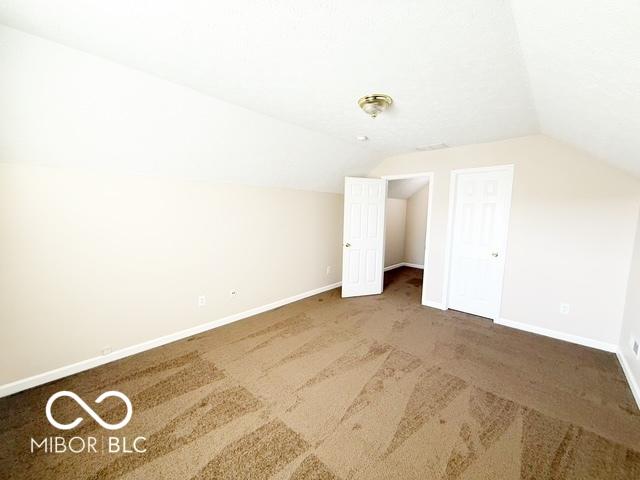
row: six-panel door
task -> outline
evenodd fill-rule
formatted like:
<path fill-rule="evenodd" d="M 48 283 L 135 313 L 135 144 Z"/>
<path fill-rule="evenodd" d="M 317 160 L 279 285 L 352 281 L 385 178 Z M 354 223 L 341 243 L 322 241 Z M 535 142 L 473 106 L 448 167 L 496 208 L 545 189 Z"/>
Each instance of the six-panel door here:
<path fill-rule="evenodd" d="M 384 253 L 384 230 L 387 180 L 362 178 L 345 177 L 344 217 L 342 296 L 347 297 L 382 293 L 383 285 Z"/>
<path fill-rule="evenodd" d="M 456 175 L 452 231 L 449 286 L 449 308 L 495 319 L 498 314 L 502 287 L 502 278 L 511 192 L 512 170 L 507 168 L 495 170 L 484 170 L 461 172 Z"/>

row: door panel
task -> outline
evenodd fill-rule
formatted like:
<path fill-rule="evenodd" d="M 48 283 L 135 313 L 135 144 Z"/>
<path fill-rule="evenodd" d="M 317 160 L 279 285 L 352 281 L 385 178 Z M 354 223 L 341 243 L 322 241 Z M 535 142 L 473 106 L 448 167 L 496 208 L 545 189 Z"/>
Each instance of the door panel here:
<path fill-rule="evenodd" d="M 490 318 L 496 318 L 499 312 L 509 210 L 511 200 L 512 168 L 501 168 L 494 170 L 480 169 L 476 171 L 461 172 L 456 175 L 454 199 L 449 282 L 449 307 L 458 310 Z"/>
<path fill-rule="evenodd" d="M 343 273 L 342 296 L 347 297 L 382 293 L 383 283 L 384 255 L 384 222 L 387 184 L 386 180 L 346 177 L 345 181 L 343 255 Z"/>

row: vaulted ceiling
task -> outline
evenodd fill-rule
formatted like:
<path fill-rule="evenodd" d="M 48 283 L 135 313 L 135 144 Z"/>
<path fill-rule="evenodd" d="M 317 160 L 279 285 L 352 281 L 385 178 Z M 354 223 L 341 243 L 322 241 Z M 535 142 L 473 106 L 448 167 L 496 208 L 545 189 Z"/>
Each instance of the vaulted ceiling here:
<path fill-rule="evenodd" d="M 640 174 L 640 3 L 635 0 L 604 2 L 597 0 L 456 0 L 403 1 L 325 0 L 217 1 L 196 0 L 137 2 L 122 0 L 0 0 L 0 23 L 79 49 L 190 87 L 208 95 L 356 144 L 359 134 L 370 137 L 365 147 L 379 155 L 397 154 L 432 144 L 462 145 L 543 132 L 577 146 L 630 171 Z M 373 121 L 361 112 L 355 103 L 361 95 L 381 92 L 394 97 L 394 107 Z"/>
<path fill-rule="evenodd" d="M 636 0 L 603 1 L 599 0 L 511 0 L 541 131 L 587 151 L 592 154 L 630 172 L 640 175 L 640 2 Z"/>
<path fill-rule="evenodd" d="M 408 199 L 418 192 L 429 183 L 428 177 L 413 177 L 415 178 L 410 178 L 390 180 L 388 183 L 388 198 L 403 199 Z"/>

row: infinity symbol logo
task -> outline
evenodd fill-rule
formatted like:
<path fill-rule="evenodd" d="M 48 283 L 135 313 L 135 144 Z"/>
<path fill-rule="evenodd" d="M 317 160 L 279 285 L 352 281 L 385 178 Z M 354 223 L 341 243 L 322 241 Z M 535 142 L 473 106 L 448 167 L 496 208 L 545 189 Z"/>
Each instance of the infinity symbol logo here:
<path fill-rule="evenodd" d="M 56 400 L 61 397 L 68 397 L 73 399 L 83 409 L 98 423 L 104 428 L 110 430 L 117 430 L 127 425 L 132 417 L 133 410 L 131 402 L 127 396 L 118 391 L 108 391 L 101 394 L 94 402 L 100 404 L 105 399 L 111 397 L 118 397 L 124 402 L 127 408 L 127 412 L 123 420 L 115 424 L 111 424 L 106 422 L 86 403 L 76 394 L 70 391 L 61 391 L 52 395 L 49 399 L 46 405 L 46 415 L 49 422 L 55 427 L 62 430 L 69 430 L 74 428 L 82 422 L 83 418 L 79 417 L 70 423 L 66 424 L 61 424 L 54 419 L 51 413 L 51 407 Z"/>

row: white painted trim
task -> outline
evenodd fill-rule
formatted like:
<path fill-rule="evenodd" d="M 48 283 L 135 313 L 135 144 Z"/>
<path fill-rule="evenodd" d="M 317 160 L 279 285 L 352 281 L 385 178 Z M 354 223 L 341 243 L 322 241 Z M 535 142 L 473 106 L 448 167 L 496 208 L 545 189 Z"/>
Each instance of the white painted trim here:
<path fill-rule="evenodd" d="M 640 408 L 640 386 L 633 375 L 630 367 L 623 353 L 619 349 L 616 353 L 618 359 L 626 378 L 629 385 L 630 389 L 639 408 Z"/>
<path fill-rule="evenodd" d="M 462 174 L 477 173 L 495 171 L 508 171 L 511 175 L 511 180 L 508 186 L 508 196 L 509 200 L 505 212 L 507 220 L 506 233 L 502 248 L 504 259 L 502 266 L 500 284 L 501 282 L 497 311 L 492 319 L 498 323 L 501 312 L 502 296 L 504 285 L 504 274 L 506 266 L 506 257 L 510 223 L 510 213 L 512 201 L 514 170 L 514 164 L 505 164 L 492 166 L 457 169 L 451 170 L 450 175 L 449 202 L 448 209 L 445 251 L 444 279 L 442 297 L 442 304 L 448 309 L 449 303 L 450 263 L 451 263 L 453 228 L 457 182 L 458 176 Z"/>
<path fill-rule="evenodd" d="M 541 335 L 553 338 L 560 340 L 614 353 L 618 353 L 618 347 L 616 344 L 612 344 L 588 338 L 536 326 L 503 318 L 497 318 L 494 323 L 501 325 L 524 331 Z"/>
<path fill-rule="evenodd" d="M 431 251 L 430 247 L 431 243 L 432 219 L 433 196 L 434 188 L 434 179 L 435 175 L 432 171 L 429 175 L 428 201 L 427 210 L 427 220 L 425 238 L 424 265 L 429 265 L 429 260 Z M 423 283 L 421 300 L 423 305 L 427 305 L 426 290 L 427 273 L 423 277 Z M 424 271 L 428 272 L 428 270 Z"/>
<path fill-rule="evenodd" d="M 290 303 L 340 287 L 342 282 L 337 282 L 264 305 L 177 332 L 117 350 L 107 355 L 91 358 L 26 378 L 6 384 L 0 386 L 0 398 L 80 372 L 102 365 L 160 346 L 179 340 L 274 309 Z"/>
<path fill-rule="evenodd" d="M 455 199 L 455 186 L 458 179 L 453 170 L 450 174 L 449 194 L 448 203 L 447 224 L 445 246 L 445 251 L 443 277 L 442 298 L 441 302 L 445 309 L 448 309 L 449 288 L 449 275 L 451 255 L 452 232 L 453 228 L 453 218 Z"/>
<path fill-rule="evenodd" d="M 620 364 L 634 398 L 640 409 L 640 385 L 633 375 L 630 367 L 624 354 L 620 351 L 620 347 L 617 345 L 599 341 L 554 330 L 534 326 L 520 322 L 499 318 L 494 322 L 497 324 L 520 330 L 542 335 L 564 341 L 589 347 L 613 353 L 615 353 Z M 438 308 L 434 302 L 433 308 Z"/>
<path fill-rule="evenodd" d="M 400 262 L 386 267 L 384 267 L 384 272 L 399 268 L 405 266 L 405 264 L 404 262 Z"/>
<path fill-rule="evenodd" d="M 388 180 L 397 180 L 413 178 L 424 177 L 429 177 L 429 181 L 432 181 L 433 172 L 421 172 L 417 173 L 403 174 L 385 175 L 380 177 L 380 178 Z"/>
<path fill-rule="evenodd" d="M 513 197 L 514 166 L 515 165 L 505 165 L 503 169 L 510 173 L 510 181 L 507 187 L 508 192 L 507 194 L 509 200 L 505 208 L 506 225 L 502 248 L 502 254 L 504 259 L 502 263 L 502 268 L 500 272 L 500 279 L 501 283 L 498 298 L 498 307 L 494 318 L 499 318 L 501 314 L 502 300 L 504 288 L 504 279 L 506 268 L 506 264 L 508 243 L 511 220 L 510 216 Z"/>
<path fill-rule="evenodd" d="M 447 310 L 447 308 L 441 303 L 428 300 L 423 300 L 423 305 L 427 306 L 428 307 L 435 308 L 441 310 Z"/>
<path fill-rule="evenodd" d="M 515 164 L 497 164 L 499 165 L 494 165 L 482 167 L 472 167 L 468 168 L 456 169 L 451 170 L 451 173 L 456 175 L 460 174 L 473 173 L 478 173 L 494 171 L 499 170 L 513 170 Z"/>
<path fill-rule="evenodd" d="M 416 264 L 414 263 L 404 262 L 404 266 L 412 268 L 420 269 L 424 269 L 424 265 Z"/>
<path fill-rule="evenodd" d="M 384 271 L 387 271 L 395 269 L 402 267 L 407 267 L 420 269 L 424 269 L 424 266 L 419 264 L 415 264 L 406 262 L 402 262 L 388 266 L 384 268 Z"/>

